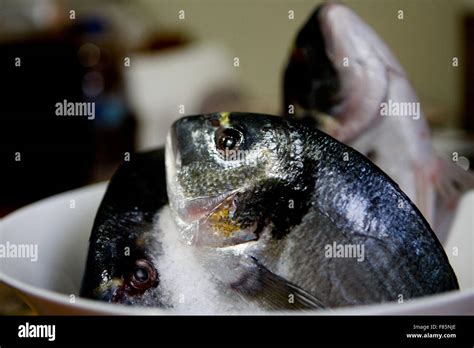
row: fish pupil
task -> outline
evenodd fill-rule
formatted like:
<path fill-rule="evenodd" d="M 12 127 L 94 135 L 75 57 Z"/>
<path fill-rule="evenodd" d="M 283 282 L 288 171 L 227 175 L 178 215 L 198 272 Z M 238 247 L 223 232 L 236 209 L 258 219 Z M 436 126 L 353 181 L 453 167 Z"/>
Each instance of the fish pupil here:
<path fill-rule="evenodd" d="M 234 148 L 236 144 L 236 140 L 232 137 L 229 136 L 225 138 L 223 142 L 225 148 L 229 149 L 233 149 Z"/>
<path fill-rule="evenodd" d="M 134 274 L 134 278 L 139 282 L 145 282 L 148 280 L 149 276 L 147 270 L 143 268 L 136 268 Z"/>

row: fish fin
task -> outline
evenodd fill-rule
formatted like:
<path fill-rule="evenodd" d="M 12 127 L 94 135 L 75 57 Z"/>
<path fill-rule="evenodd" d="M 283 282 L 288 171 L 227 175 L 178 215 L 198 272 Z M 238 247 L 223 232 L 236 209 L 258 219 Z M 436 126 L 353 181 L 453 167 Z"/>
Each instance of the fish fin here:
<path fill-rule="evenodd" d="M 457 204 L 461 196 L 467 191 L 474 188 L 474 174 L 462 168 L 455 163 L 444 158 L 436 156 L 433 161 L 433 165 L 426 167 L 420 167 L 415 164 L 417 173 L 416 178 L 416 205 L 435 231 L 438 238 L 443 242 L 446 240 L 449 228 L 449 222 L 452 221 Z"/>
<path fill-rule="evenodd" d="M 434 174 L 434 184 L 438 194 L 437 197 L 438 204 L 437 209 L 437 213 L 442 212 L 442 216 L 446 219 L 452 218 L 458 202 L 461 196 L 467 191 L 474 188 L 474 173 L 468 170 L 465 170 L 453 162 L 438 156 L 438 164 L 436 172 Z M 443 224 L 443 221 L 437 220 L 437 224 Z"/>
<path fill-rule="evenodd" d="M 432 171 L 423 167 L 419 166 L 418 164 L 414 164 L 415 168 L 415 195 L 416 205 L 429 224 L 432 226 L 433 224 L 435 205 L 435 187 L 433 179 Z"/>
<path fill-rule="evenodd" d="M 471 172 L 462 168 L 453 162 L 443 158 L 438 157 L 439 168 L 436 176 L 435 177 L 435 183 L 437 190 L 441 195 L 449 208 L 450 206 L 454 208 L 460 197 L 467 191 L 474 188 L 474 174 Z"/>
<path fill-rule="evenodd" d="M 321 309 L 325 308 L 321 301 L 309 293 L 298 286 L 275 274 L 262 265 L 254 257 L 247 257 L 243 262 L 246 269 L 245 275 L 237 281 L 231 284 L 231 288 L 239 292 L 242 296 L 257 299 L 265 304 L 271 310 L 291 310 L 314 309 Z"/>

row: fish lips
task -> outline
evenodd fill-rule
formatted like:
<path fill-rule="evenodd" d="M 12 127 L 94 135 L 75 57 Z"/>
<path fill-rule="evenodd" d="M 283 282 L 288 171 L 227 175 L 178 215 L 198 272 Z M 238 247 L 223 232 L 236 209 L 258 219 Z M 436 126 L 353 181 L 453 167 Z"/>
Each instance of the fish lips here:
<path fill-rule="evenodd" d="M 99 286 L 93 290 L 93 298 L 99 300 L 106 302 L 113 303 L 121 302 L 118 295 L 124 287 L 124 283 L 122 279 L 116 278 L 109 279 L 111 280 L 101 282 Z"/>

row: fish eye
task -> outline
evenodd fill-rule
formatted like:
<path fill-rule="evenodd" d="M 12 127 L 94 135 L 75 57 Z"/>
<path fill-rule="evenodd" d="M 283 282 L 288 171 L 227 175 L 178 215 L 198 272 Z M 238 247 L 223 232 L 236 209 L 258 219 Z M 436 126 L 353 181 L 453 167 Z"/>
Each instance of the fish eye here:
<path fill-rule="evenodd" d="M 223 151 L 230 150 L 234 150 L 239 147 L 243 139 L 242 133 L 238 130 L 234 128 L 221 128 L 216 131 L 215 139 L 216 145 L 218 149 Z"/>
<path fill-rule="evenodd" d="M 140 290 L 145 290 L 152 287 L 156 287 L 158 284 L 158 274 L 156 270 L 152 264 L 148 260 L 140 259 L 135 262 L 131 277 L 131 284 L 135 289 Z"/>

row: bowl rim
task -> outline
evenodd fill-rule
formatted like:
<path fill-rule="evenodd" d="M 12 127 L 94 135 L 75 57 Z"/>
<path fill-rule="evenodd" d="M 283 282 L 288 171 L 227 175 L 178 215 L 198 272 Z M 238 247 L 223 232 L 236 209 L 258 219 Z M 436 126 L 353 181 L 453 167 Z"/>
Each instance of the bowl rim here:
<path fill-rule="evenodd" d="M 188 316 L 227 315 L 303 315 L 363 315 L 406 315 L 404 310 L 409 310 L 410 313 L 419 312 L 419 314 L 408 314 L 411 315 L 424 315 L 426 310 L 430 310 L 430 314 L 435 315 L 446 315 L 446 313 L 436 313 L 436 304 L 448 305 L 453 301 L 457 301 L 474 300 L 474 289 L 449 291 L 449 292 L 427 296 L 421 298 L 409 300 L 401 304 L 395 302 L 338 308 L 330 310 L 286 311 L 279 311 L 260 313 L 225 313 L 205 314 L 193 313 L 169 310 L 159 308 L 143 307 L 135 307 L 119 304 L 112 304 L 77 296 L 72 304 L 69 300 L 68 295 L 54 291 L 37 287 L 15 279 L 0 272 L 2 282 L 20 292 L 23 296 L 30 297 L 49 302 L 76 310 L 89 311 L 86 315 L 94 314 L 107 315 L 153 315 L 176 316 L 184 315 Z M 34 303 L 32 308 L 35 309 Z M 31 301 L 27 301 L 29 305 Z"/>

